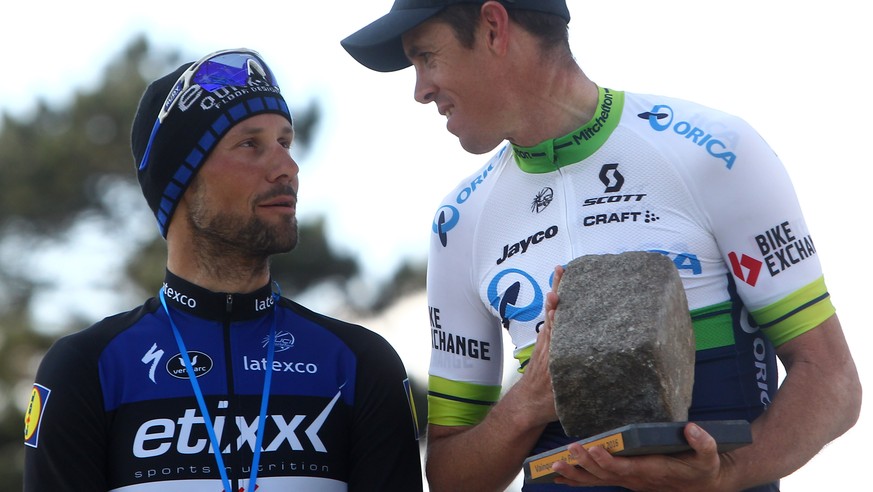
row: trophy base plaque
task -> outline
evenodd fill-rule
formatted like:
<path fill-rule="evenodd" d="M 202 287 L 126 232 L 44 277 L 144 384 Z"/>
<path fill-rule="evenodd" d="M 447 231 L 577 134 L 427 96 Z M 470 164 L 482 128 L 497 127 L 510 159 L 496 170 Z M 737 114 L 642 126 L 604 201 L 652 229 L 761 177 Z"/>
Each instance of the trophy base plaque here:
<path fill-rule="evenodd" d="M 627 425 L 578 441 L 586 449 L 598 446 L 617 456 L 632 456 L 650 454 L 667 454 L 686 451 L 691 449 L 684 436 L 683 432 L 687 422 L 666 422 L 664 423 L 644 423 Z M 720 421 L 705 421 L 695 422 L 716 440 L 719 452 L 726 452 L 750 444 L 752 440 L 749 422 L 743 420 L 724 420 Z M 530 457 L 525 460 L 523 467 L 525 483 L 550 483 L 558 475 L 551 470 L 552 464 L 558 461 L 564 461 L 570 464 L 577 464 L 571 457 L 566 445 Z"/>

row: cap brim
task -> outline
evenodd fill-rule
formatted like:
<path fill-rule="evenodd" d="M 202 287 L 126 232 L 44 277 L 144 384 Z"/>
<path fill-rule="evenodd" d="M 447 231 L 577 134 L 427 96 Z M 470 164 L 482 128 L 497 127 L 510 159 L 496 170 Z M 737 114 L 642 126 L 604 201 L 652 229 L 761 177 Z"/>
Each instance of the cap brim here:
<path fill-rule="evenodd" d="M 422 23 L 440 11 L 445 6 L 433 7 L 392 11 L 342 40 L 341 45 L 353 58 L 366 67 L 379 72 L 390 72 L 402 69 L 412 65 L 403 50 L 401 36 L 406 32 Z"/>

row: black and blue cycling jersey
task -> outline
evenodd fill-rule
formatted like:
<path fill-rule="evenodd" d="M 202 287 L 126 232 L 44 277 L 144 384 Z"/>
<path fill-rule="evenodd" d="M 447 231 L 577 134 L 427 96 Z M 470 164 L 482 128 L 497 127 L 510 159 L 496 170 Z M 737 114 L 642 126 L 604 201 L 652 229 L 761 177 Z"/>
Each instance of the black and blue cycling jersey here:
<path fill-rule="evenodd" d="M 136 309 L 103 320 L 89 328 L 56 341 L 38 369 L 26 425 L 25 491 L 219 491 L 223 488 L 208 430 L 192 388 L 188 367 L 195 373 L 232 488 L 248 487 L 258 429 L 262 431 L 257 480 L 258 491 L 421 490 L 420 454 L 407 373 L 395 350 L 381 336 L 362 327 L 317 314 L 286 298 L 274 297 L 270 284 L 250 294 L 226 294 L 207 291 L 168 272 L 163 290 L 167 309 L 154 297 Z M 266 370 L 272 374 L 264 420 L 259 415 Z M 190 365 L 186 367 L 168 315 L 183 338 Z M 272 365 L 267 358 L 270 330 L 274 328 Z"/>

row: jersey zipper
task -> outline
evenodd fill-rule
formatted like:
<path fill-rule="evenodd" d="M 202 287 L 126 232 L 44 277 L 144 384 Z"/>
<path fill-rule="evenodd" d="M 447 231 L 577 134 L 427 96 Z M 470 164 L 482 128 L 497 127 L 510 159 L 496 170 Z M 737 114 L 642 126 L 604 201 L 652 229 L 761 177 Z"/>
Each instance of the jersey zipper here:
<path fill-rule="evenodd" d="M 572 226 L 575 222 L 577 212 L 571 207 L 571 201 L 568 197 L 575 196 L 571 193 L 572 189 L 572 183 L 564 172 L 560 166 L 557 170 L 557 181 L 564 198 L 563 227 L 568 231 L 567 238 L 569 243 L 567 248 L 570 252 L 570 258 L 576 258 L 578 254 L 576 250 L 576 236 L 581 234 L 581 229 L 578 230 Z"/>

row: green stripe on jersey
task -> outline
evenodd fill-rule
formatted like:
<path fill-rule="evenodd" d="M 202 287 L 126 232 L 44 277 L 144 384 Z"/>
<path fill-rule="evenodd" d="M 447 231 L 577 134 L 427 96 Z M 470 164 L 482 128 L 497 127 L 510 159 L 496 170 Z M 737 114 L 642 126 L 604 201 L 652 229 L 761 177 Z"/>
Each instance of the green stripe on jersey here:
<path fill-rule="evenodd" d="M 774 345 L 778 346 L 804 333 L 817 326 L 835 313 L 835 309 L 832 303 L 823 278 L 818 279 L 780 300 L 761 309 L 751 312 L 755 320 Z"/>
<path fill-rule="evenodd" d="M 523 147 L 513 145 L 514 155 L 517 164 L 525 172 L 538 174 L 551 172 L 563 166 L 579 162 L 595 153 L 605 142 L 618 125 L 620 120 L 624 102 L 624 92 L 598 87 L 599 94 L 597 106 L 593 118 L 575 131 L 559 138 L 545 141 L 533 147 Z"/>
<path fill-rule="evenodd" d="M 469 426 L 476 425 L 484 419 L 491 407 L 499 400 L 501 385 L 483 385 L 454 381 L 431 375 L 428 382 L 428 423 L 446 426 Z"/>
<path fill-rule="evenodd" d="M 725 302 L 710 306 L 690 311 L 695 337 L 696 351 L 735 345 L 735 340 L 731 315 L 731 302 Z"/>

